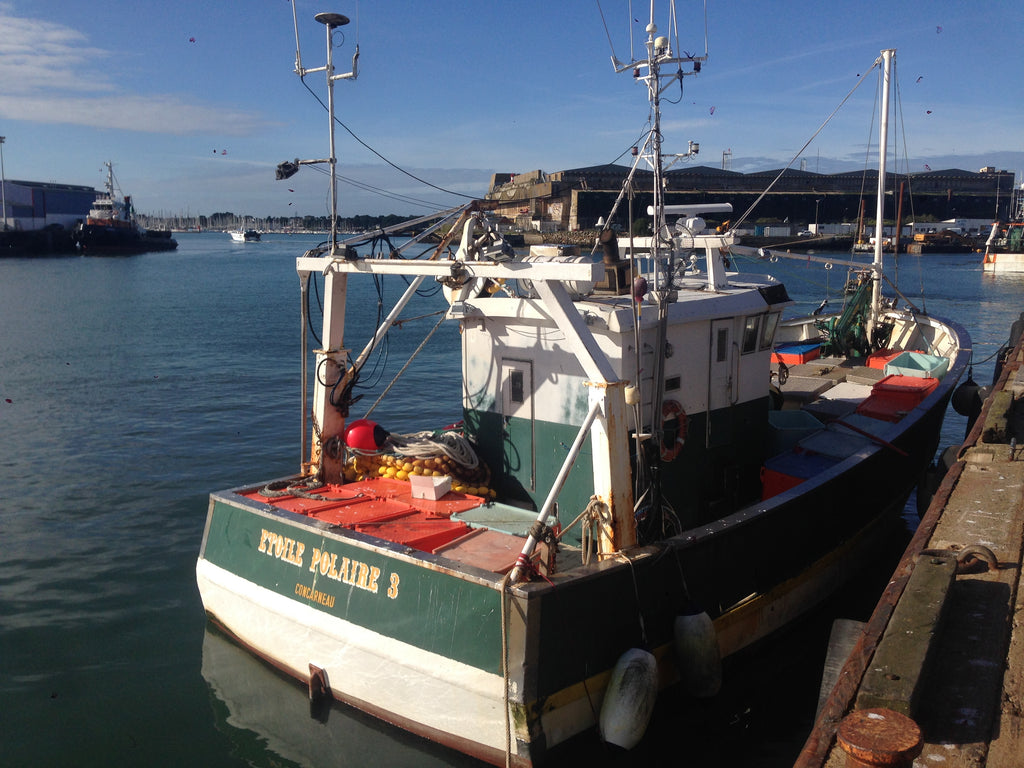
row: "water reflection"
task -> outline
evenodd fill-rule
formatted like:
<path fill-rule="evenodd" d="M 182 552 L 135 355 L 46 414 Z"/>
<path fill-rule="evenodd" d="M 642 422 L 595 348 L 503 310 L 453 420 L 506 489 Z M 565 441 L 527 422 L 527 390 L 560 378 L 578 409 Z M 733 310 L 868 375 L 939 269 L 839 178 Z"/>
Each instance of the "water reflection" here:
<path fill-rule="evenodd" d="M 476 768 L 481 763 L 393 727 L 349 707 L 336 703 L 320 711 L 313 712 L 305 687 L 283 676 L 208 626 L 203 641 L 201 673 L 208 687 L 217 728 L 229 738 L 239 758 L 254 766 L 306 766 L 318 768 L 365 765 Z"/>

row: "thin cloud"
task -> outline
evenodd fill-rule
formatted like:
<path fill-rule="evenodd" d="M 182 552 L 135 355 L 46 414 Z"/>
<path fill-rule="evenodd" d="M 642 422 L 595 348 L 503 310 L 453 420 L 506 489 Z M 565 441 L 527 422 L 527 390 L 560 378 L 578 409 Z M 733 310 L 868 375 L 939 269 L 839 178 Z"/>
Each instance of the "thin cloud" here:
<path fill-rule="evenodd" d="M 0 28 L 4 28 L 4 35 L 0 39 L 0 90 L 5 94 L 28 94 L 43 89 L 69 90 L 87 87 L 93 90 L 109 90 L 110 84 L 104 82 L 101 73 L 87 71 L 85 66 L 108 56 L 107 52 L 97 48 L 84 47 L 85 37 L 75 30 L 40 20 L 13 17 L 10 5 L 0 4 Z"/>
<path fill-rule="evenodd" d="M 203 105 L 176 94 L 137 94 L 123 91 L 97 63 L 112 58 L 112 52 L 90 45 L 87 37 L 74 29 L 48 20 L 18 17 L 10 3 L 0 2 L 0 28 L 5 32 L 0 38 L 0 117 L 42 123 L 74 125 L 176 135 L 208 133 L 242 135 L 267 122 L 255 114 L 218 105 Z"/>
<path fill-rule="evenodd" d="M 140 96 L 127 94 L 113 96 L 81 97 L 63 97 L 57 102 L 46 96 L 24 96 L 4 97 L 0 103 L 0 117 L 40 123 L 65 124 L 162 134 L 185 135 L 204 133 L 215 133 L 223 135 L 246 135 L 258 124 L 266 123 L 249 113 L 186 103 L 173 96 Z"/>

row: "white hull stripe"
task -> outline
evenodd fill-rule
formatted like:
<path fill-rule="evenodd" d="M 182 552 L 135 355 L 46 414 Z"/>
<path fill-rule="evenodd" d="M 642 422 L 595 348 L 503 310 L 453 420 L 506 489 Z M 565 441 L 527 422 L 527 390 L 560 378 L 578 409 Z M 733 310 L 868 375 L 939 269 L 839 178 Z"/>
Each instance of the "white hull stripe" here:
<path fill-rule="evenodd" d="M 310 662 L 326 670 L 330 686 L 342 699 L 369 702 L 408 728 L 428 735 L 430 729 L 504 752 L 506 739 L 503 709 L 504 694 L 502 677 L 412 646 L 319 611 L 255 585 L 201 558 L 197 564 L 197 579 L 205 610 L 257 653 L 273 661 L 299 679 L 307 680 Z"/>

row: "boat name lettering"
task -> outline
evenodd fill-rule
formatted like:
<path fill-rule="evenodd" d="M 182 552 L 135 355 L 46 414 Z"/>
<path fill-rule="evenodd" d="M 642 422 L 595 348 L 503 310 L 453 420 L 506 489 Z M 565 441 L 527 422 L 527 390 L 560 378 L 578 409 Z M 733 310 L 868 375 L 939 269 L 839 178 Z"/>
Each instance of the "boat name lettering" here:
<path fill-rule="evenodd" d="M 379 568 L 345 557 L 340 558 L 340 563 L 337 555 L 314 547 L 309 571 L 314 573 L 318 570 L 323 576 L 375 594 L 378 592 L 378 582 L 381 572 Z"/>
<path fill-rule="evenodd" d="M 333 608 L 335 604 L 335 596 L 320 591 L 301 584 L 296 584 L 295 590 L 295 594 L 307 600 L 316 602 L 329 608 Z"/>
<path fill-rule="evenodd" d="M 304 544 L 266 529 L 262 529 L 258 551 L 289 563 L 298 567 L 303 566 L 303 553 L 305 548 Z"/>

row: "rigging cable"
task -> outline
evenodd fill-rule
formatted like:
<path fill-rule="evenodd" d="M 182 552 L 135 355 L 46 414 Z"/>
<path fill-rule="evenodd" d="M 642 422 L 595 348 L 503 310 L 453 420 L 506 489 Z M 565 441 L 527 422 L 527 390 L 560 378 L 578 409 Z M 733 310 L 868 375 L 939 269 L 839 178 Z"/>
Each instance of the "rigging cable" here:
<path fill-rule="evenodd" d="M 342 121 L 335 115 L 333 120 L 362 146 L 397 171 L 429 187 L 444 193 L 470 200 L 478 199 L 477 197 L 450 190 L 427 181 L 400 167 L 369 145 L 358 136 Z M 329 111 L 327 106 L 320 97 L 305 81 L 304 76 L 301 80 L 304 86 L 323 108 Z"/>
<path fill-rule="evenodd" d="M 879 58 L 860 78 L 848 93 L 788 163 L 768 186 L 739 218 L 732 226 L 733 231 L 746 219 L 785 173 L 794 163 L 833 118 L 859 87 L 874 68 L 879 66 L 880 60 Z"/>
<path fill-rule="evenodd" d="M 910 220 L 916 222 L 912 184 L 912 178 L 909 165 L 909 151 L 907 147 L 906 130 L 906 122 L 903 116 L 903 111 L 900 81 L 894 77 L 897 95 L 896 103 L 899 114 L 900 133 L 902 138 L 904 160 L 906 164 L 905 178 L 908 189 L 908 198 L 910 210 Z M 919 258 L 917 262 L 922 307 L 922 311 L 927 312 L 925 299 L 924 272 L 922 262 Z M 898 222 L 902 229 L 902 221 Z"/>
<path fill-rule="evenodd" d="M 438 204 L 399 194 L 378 188 L 363 182 L 338 174 L 337 179 L 359 189 L 397 201 L 422 206 L 434 210 L 439 210 Z M 329 176 L 331 174 L 329 170 L 319 166 L 311 165 L 310 170 Z"/>
<path fill-rule="evenodd" d="M 609 44 L 611 51 L 613 63 L 617 61 L 615 54 L 613 45 L 608 27 L 600 4 L 600 0 L 595 0 Z"/>
<path fill-rule="evenodd" d="M 390 383 L 384 389 L 377 399 L 365 413 L 363 418 L 368 418 L 388 393 L 398 381 L 432 337 L 446 319 L 446 315 L 441 312 L 441 317 L 438 321 L 411 355 L 404 365 L 396 374 Z"/>

